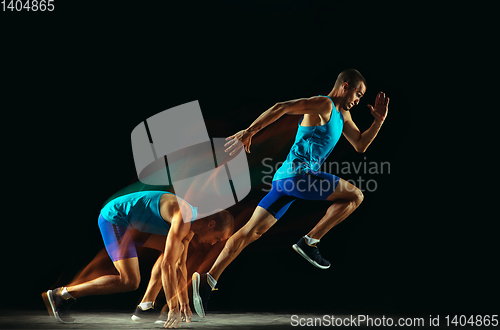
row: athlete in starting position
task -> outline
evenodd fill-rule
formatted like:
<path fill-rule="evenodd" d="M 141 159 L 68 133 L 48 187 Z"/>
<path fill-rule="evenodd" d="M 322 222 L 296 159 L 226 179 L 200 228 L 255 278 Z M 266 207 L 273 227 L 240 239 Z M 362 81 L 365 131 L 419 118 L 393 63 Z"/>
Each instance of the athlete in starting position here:
<path fill-rule="evenodd" d="M 207 274 L 193 273 L 193 303 L 196 311 L 202 318 L 206 313 L 208 299 L 224 269 L 232 262 L 247 245 L 261 237 L 287 210 L 292 202 L 299 198 L 307 200 L 325 200 L 333 202 L 324 216 L 310 232 L 293 245 L 294 250 L 316 267 L 326 269 L 330 267 L 330 263 L 322 257 L 319 251 L 319 241 L 328 231 L 346 218 L 359 206 L 363 199 L 363 194 L 358 188 L 337 176 L 319 171 L 321 165 L 334 148 L 342 133 L 358 152 L 363 153 L 375 138 L 387 115 L 389 99 L 382 91 L 377 95 L 374 106 L 368 105 L 374 118 L 374 123 L 362 134 L 353 121 L 349 110 L 358 103 L 366 91 L 366 81 L 357 70 L 349 69 L 340 73 L 331 92 L 326 96 L 317 96 L 305 99 L 299 99 L 278 103 L 263 113 L 247 128 L 227 138 L 226 151 L 233 155 L 242 145 L 249 153 L 252 137 L 258 132 L 284 115 L 304 115 L 299 124 L 295 141 L 284 163 L 277 171 L 274 176 L 271 190 L 260 202 L 249 221 L 227 241 L 224 248 Z"/>
<path fill-rule="evenodd" d="M 50 314 L 63 323 L 75 321 L 69 314 L 69 306 L 78 298 L 91 295 L 101 295 L 136 290 L 140 282 L 140 270 L 135 246 L 153 247 L 164 246 L 164 252 L 157 262 L 161 271 L 161 280 L 169 309 L 168 317 L 165 323 L 166 328 L 179 327 L 183 316 L 188 322 L 192 314 L 189 307 L 189 300 L 187 292 L 187 281 L 186 258 L 189 243 L 195 234 L 199 235 L 199 242 L 214 244 L 227 238 L 233 233 L 234 223 L 232 215 L 224 210 L 198 220 L 197 209 L 173 194 L 162 191 L 142 191 L 115 198 L 104 206 L 100 213 L 98 223 L 106 249 L 119 275 L 105 275 L 90 281 L 71 286 L 61 287 L 43 293 L 42 296 Z"/>

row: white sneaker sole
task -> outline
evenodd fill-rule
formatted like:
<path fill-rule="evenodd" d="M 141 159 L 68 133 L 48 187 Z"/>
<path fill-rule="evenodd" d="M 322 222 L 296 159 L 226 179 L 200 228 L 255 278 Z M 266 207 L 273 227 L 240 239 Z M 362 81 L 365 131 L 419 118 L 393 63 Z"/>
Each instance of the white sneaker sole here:
<path fill-rule="evenodd" d="M 205 312 L 203 306 L 202 300 L 199 293 L 200 281 L 200 274 L 196 272 L 192 274 L 193 295 L 193 305 L 196 312 L 200 317 L 204 318 L 205 316 Z"/>
<path fill-rule="evenodd" d="M 137 315 L 132 315 L 131 318 L 132 321 L 138 322 L 142 322 L 142 318 L 135 316 Z"/>
<path fill-rule="evenodd" d="M 313 265 L 318 268 L 323 269 L 327 269 L 332 265 L 324 266 L 319 264 L 310 258 L 297 244 L 294 244 L 292 247 L 296 252 Z"/>
<path fill-rule="evenodd" d="M 142 318 L 135 315 L 132 315 L 131 318 L 132 321 L 136 322 L 140 322 L 145 323 L 152 322 L 154 321 L 150 318 Z M 156 324 L 164 324 L 166 321 L 161 320 L 157 319 L 157 320 L 153 322 Z"/>

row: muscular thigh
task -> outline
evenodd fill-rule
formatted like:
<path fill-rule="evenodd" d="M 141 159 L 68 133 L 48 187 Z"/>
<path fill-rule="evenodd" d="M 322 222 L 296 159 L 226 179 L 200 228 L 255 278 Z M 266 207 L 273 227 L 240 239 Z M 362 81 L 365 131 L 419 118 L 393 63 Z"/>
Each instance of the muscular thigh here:
<path fill-rule="evenodd" d="M 340 178 L 331 174 L 323 172 L 316 172 L 313 174 L 306 174 L 282 180 L 280 183 L 280 187 L 288 194 L 292 196 L 306 200 L 326 200 L 336 189 Z"/>
<path fill-rule="evenodd" d="M 334 192 L 328 196 L 327 200 L 332 201 L 334 201 L 338 199 L 353 200 L 357 199 L 359 195 L 360 194 L 361 194 L 360 190 L 355 186 L 348 182 L 340 178 L 339 179 L 338 184 Z"/>
<path fill-rule="evenodd" d="M 273 216 L 277 221 L 285 213 L 293 202 L 298 198 L 306 200 L 328 200 L 328 198 L 336 189 L 340 178 L 329 173 L 319 172 L 304 174 L 293 177 L 281 179 L 273 181 L 271 191 L 259 202 L 259 207 L 265 210 Z"/>
<path fill-rule="evenodd" d="M 290 206 L 297 198 L 297 197 L 289 195 L 287 192 L 280 188 L 280 180 L 277 181 L 273 181 L 271 190 L 260 202 L 251 217 L 257 221 L 261 221 L 257 219 L 264 218 L 270 216 L 277 220 L 287 211 Z"/>
<path fill-rule="evenodd" d="M 118 260 L 137 257 L 137 254 L 134 241 L 132 237 L 131 232 L 127 227 L 120 226 L 107 221 L 102 215 L 99 216 L 98 223 L 105 247 L 112 261 L 114 262 Z"/>
<path fill-rule="evenodd" d="M 115 267 L 118 271 L 121 276 L 131 280 L 138 281 L 140 281 L 140 273 L 139 262 L 137 257 L 132 257 L 134 258 L 128 258 L 114 261 L 113 263 Z"/>

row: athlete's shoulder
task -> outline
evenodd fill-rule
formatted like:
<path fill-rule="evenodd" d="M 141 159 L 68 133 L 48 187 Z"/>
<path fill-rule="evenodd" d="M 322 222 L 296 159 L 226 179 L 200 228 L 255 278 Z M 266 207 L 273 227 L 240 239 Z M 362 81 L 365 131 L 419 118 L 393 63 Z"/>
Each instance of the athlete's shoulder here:
<path fill-rule="evenodd" d="M 316 95 L 305 99 L 308 103 L 320 105 L 331 105 L 333 104 L 331 99 L 327 96 L 320 95 Z"/>
<path fill-rule="evenodd" d="M 330 112 L 333 108 L 334 107 L 333 102 L 328 96 L 318 95 L 317 96 L 313 96 L 308 99 L 309 100 L 308 102 L 311 107 L 314 107 L 320 109 L 324 111 Z"/>
<path fill-rule="evenodd" d="M 287 105 L 287 113 L 292 114 L 324 114 L 332 110 L 332 103 L 328 97 L 320 96 L 314 96 L 307 98 L 302 98 L 289 101 L 284 103 Z"/>
<path fill-rule="evenodd" d="M 328 96 L 319 95 L 318 98 L 319 98 L 324 102 L 322 103 L 327 104 L 330 109 L 334 109 L 335 107 L 333 100 Z"/>

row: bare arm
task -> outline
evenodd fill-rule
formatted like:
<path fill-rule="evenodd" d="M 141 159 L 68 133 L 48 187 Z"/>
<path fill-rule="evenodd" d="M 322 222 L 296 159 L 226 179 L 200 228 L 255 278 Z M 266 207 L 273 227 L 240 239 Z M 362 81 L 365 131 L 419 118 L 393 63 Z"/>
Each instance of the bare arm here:
<path fill-rule="evenodd" d="M 195 234 L 191 230 L 186 237 L 182 241 L 184 248 L 183 252 L 180 258 L 180 261 L 178 267 L 178 275 L 179 282 L 178 287 L 180 307 L 181 316 L 186 319 L 186 322 L 191 322 L 192 314 L 189 305 L 189 301 L 187 285 L 187 267 L 186 265 L 188 249 L 189 244 Z"/>
<path fill-rule="evenodd" d="M 332 106 L 330 100 L 324 97 L 311 97 L 277 103 L 275 105 L 264 112 L 246 129 L 226 138 L 228 142 L 224 145 L 227 147 L 226 152 L 230 151 L 230 155 L 235 154 L 241 147 L 245 146 L 245 151 L 249 153 L 252 137 L 261 130 L 275 121 L 285 114 L 295 115 L 312 114 L 324 114 L 330 112 Z M 241 140 L 242 144 L 236 142 Z"/>
<path fill-rule="evenodd" d="M 381 92 L 376 96 L 375 107 L 368 105 L 375 119 L 373 123 L 365 132 L 361 133 L 357 126 L 353 121 L 349 111 L 343 111 L 344 119 L 344 124 L 343 133 L 346 138 L 353 146 L 357 152 L 364 153 L 378 133 L 387 115 L 388 110 L 389 98 L 383 93 Z"/>
<path fill-rule="evenodd" d="M 177 268 L 186 247 L 182 242 L 186 236 L 190 233 L 190 223 L 184 223 L 180 210 L 176 210 L 172 218 L 171 228 L 168 233 L 165 246 L 164 257 L 161 265 L 162 275 L 162 282 L 164 291 L 165 291 L 169 312 L 168 318 L 165 324 L 166 328 L 174 327 L 178 327 L 181 321 L 181 316 L 179 308 L 179 303 L 182 298 L 179 296 L 178 287 L 179 282 L 177 274 Z"/>

